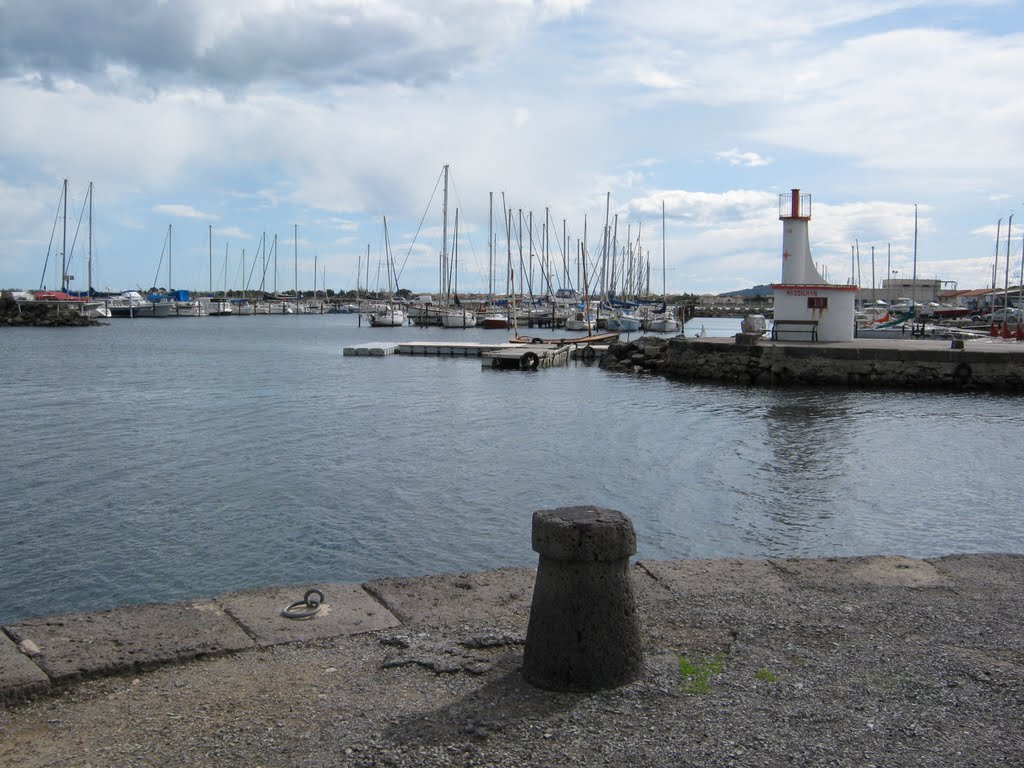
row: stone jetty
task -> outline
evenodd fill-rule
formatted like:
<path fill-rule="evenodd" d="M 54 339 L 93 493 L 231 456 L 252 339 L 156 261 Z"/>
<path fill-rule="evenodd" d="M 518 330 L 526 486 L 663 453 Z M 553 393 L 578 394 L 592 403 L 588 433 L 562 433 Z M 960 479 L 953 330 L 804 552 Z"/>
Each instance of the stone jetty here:
<path fill-rule="evenodd" d="M 1024 342 L 982 339 L 961 341 L 921 339 L 858 339 L 847 342 L 776 342 L 737 334 L 738 338 L 641 337 L 627 343 L 611 343 L 601 361 L 601 367 L 611 371 L 658 374 L 689 381 L 713 381 L 736 384 L 782 387 L 793 386 L 839 386 L 855 388 L 931 389 L 935 390 L 1024 392 Z"/>

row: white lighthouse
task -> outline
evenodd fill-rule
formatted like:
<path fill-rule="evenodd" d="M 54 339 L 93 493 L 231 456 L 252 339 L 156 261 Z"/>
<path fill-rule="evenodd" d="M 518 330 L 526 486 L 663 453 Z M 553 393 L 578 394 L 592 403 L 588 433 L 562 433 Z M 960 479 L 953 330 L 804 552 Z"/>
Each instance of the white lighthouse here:
<path fill-rule="evenodd" d="M 783 224 L 783 265 L 781 282 L 772 286 L 774 295 L 774 325 L 771 338 L 783 341 L 851 341 L 854 336 L 854 304 L 858 286 L 828 284 L 818 271 L 810 255 L 808 226 L 811 216 L 811 196 L 794 189 L 779 196 L 779 217 Z"/>

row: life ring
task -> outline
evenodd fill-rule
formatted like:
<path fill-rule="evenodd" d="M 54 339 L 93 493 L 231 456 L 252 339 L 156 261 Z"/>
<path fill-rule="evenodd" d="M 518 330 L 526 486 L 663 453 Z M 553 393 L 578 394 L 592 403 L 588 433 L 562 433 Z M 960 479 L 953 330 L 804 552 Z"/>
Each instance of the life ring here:
<path fill-rule="evenodd" d="M 536 352 L 528 351 L 521 355 L 520 362 L 521 369 L 526 370 L 538 370 L 540 358 Z"/>
<path fill-rule="evenodd" d="M 953 372 L 952 376 L 953 382 L 958 388 L 963 388 L 969 383 L 972 373 L 971 367 L 966 363 L 960 363 Z"/>
<path fill-rule="evenodd" d="M 596 352 L 592 346 L 588 345 L 582 349 L 581 354 L 582 360 L 589 363 L 594 361 L 596 357 Z"/>

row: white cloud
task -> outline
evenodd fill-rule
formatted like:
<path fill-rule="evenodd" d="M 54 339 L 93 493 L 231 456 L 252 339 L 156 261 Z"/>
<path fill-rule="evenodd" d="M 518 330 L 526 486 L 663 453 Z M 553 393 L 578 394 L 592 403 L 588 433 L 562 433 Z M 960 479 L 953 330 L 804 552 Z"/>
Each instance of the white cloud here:
<path fill-rule="evenodd" d="M 162 204 L 154 207 L 154 211 L 158 213 L 179 218 L 186 218 L 208 220 L 214 220 L 218 217 L 214 215 L 202 212 L 189 205 L 177 204 Z"/>
<path fill-rule="evenodd" d="M 1024 155 L 1024 102 L 1007 93 L 1003 85 L 1024 68 L 1024 34 L 997 39 L 941 30 L 899 30 L 853 40 L 806 63 L 821 76 L 786 89 L 784 103 L 755 134 L 763 141 L 798 149 L 855 156 L 868 167 L 929 173 L 939 168 L 969 176 L 1007 168 L 1007 158 Z"/>
<path fill-rule="evenodd" d="M 716 157 L 727 162 L 730 165 L 740 165 L 748 167 L 757 167 L 767 165 L 771 163 L 770 159 L 765 158 L 754 152 L 742 152 L 735 148 L 730 150 L 717 152 Z"/>

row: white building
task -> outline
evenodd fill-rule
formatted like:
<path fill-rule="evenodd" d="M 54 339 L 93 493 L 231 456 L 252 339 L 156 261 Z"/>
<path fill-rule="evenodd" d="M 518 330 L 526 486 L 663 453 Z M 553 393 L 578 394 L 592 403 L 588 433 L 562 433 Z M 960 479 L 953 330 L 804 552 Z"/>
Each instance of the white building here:
<path fill-rule="evenodd" d="M 799 189 L 794 189 L 788 194 L 781 194 L 779 200 L 779 217 L 783 224 L 783 265 L 781 282 L 772 286 L 774 297 L 774 322 L 772 338 L 782 341 L 851 341 L 854 337 L 854 305 L 858 290 L 858 286 L 827 284 L 812 261 L 809 244 L 808 226 L 811 216 L 811 195 L 801 195 Z"/>

